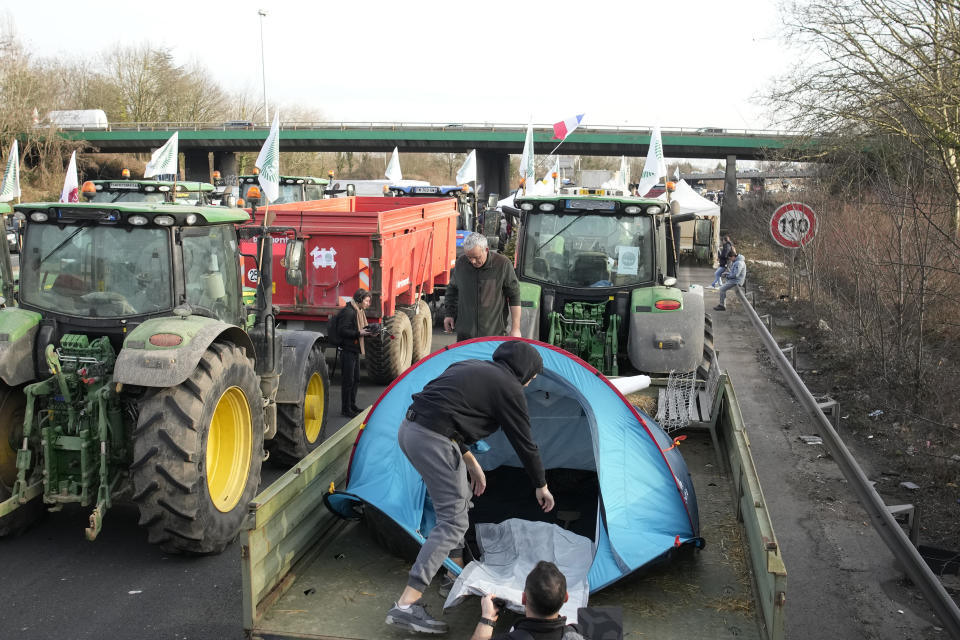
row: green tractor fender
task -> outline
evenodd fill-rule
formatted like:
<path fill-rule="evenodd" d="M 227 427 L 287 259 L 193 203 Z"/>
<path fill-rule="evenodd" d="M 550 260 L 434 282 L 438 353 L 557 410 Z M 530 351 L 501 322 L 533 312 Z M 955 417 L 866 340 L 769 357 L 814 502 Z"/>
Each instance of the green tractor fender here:
<path fill-rule="evenodd" d="M 305 389 L 301 382 L 302 375 L 312 351 L 315 346 L 322 349 L 322 337 L 320 333 L 305 331 L 285 331 L 277 330 L 282 339 L 282 368 L 276 400 L 277 403 L 302 403 L 304 399 Z"/>
<path fill-rule="evenodd" d="M 255 358 L 254 346 L 249 336 L 240 328 L 215 319 L 199 316 L 152 318 L 137 326 L 127 337 L 117 358 L 114 370 L 114 381 L 121 384 L 159 388 L 173 387 L 180 384 L 191 375 L 209 346 L 216 340 L 227 341 L 245 349 L 248 358 Z"/>
<path fill-rule="evenodd" d="M 33 357 L 35 341 L 41 318 L 41 314 L 17 308 L 0 309 L 0 379 L 9 386 L 16 386 L 35 379 L 34 361 Z"/>

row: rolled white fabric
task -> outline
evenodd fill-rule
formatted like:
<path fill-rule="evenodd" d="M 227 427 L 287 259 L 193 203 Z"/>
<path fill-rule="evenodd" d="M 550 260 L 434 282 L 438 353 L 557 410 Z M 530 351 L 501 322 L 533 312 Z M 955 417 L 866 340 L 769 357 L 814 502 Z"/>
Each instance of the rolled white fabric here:
<path fill-rule="evenodd" d="M 622 394 L 626 395 L 649 387 L 652 379 L 646 375 L 636 375 L 627 377 L 611 378 L 610 381 Z"/>

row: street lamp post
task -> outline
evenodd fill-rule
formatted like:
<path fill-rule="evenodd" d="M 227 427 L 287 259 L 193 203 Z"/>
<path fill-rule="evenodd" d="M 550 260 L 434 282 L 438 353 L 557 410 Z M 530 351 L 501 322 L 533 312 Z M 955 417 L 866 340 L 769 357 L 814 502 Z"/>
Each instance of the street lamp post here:
<path fill-rule="evenodd" d="M 270 123 L 266 87 L 265 62 L 264 48 L 263 31 L 263 18 L 267 15 L 267 11 L 263 9 L 259 9 L 258 14 L 260 17 L 260 28 L 261 50 L 262 81 L 263 91 L 263 100 L 265 116 L 265 122 L 269 125 Z"/>

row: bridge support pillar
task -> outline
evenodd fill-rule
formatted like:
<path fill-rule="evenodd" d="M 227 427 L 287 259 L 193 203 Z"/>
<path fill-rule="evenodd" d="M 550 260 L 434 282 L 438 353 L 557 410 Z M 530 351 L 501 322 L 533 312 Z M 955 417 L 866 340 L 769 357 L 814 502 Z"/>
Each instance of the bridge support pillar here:
<path fill-rule="evenodd" d="M 723 201 L 721 208 L 721 222 L 729 216 L 735 216 L 738 208 L 737 178 L 736 167 L 736 155 L 728 155 L 726 159 L 726 165 L 725 169 Z M 714 264 L 719 264 L 716 257 L 719 250 L 719 231 L 720 225 L 716 225 L 714 232 L 714 245 L 713 250 Z"/>
<path fill-rule="evenodd" d="M 502 200 L 510 190 L 509 161 L 509 154 L 491 151 L 477 150 L 477 175 L 478 201 L 485 201 L 488 193 L 498 193 Z"/>
<path fill-rule="evenodd" d="M 736 156 L 730 154 L 726 159 L 726 166 L 725 170 L 723 200 L 721 211 L 721 216 L 735 215 L 738 207 L 737 185 L 736 162 Z"/>
<path fill-rule="evenodd" d="M 237 158 L 235 152 L 225 151 L 215 151 L 213 154 L 213 169 L 220 171 L 221 177 L 225 182 L 226 185 L 236 185 L 238 173 L 237 168 Z"/>
<path fill-rule="evenodd" d="M 184 170 L 185 180 L 191 181 L 210 182 L 211 178 L 209 152 L 202 150 L 196 150 L 192 149 L 184 151 Z"/>

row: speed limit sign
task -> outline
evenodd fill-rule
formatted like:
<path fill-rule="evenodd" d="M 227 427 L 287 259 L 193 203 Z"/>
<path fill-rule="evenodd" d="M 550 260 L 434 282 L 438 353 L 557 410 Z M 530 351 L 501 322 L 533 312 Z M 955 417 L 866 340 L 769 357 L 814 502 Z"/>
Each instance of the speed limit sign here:
<path fill-rule="evenodd" d="M 796 249 L 806 245 L 815 236 L 817 229 L 817 219 L 815 214 L 809 206 L 802 203 L 793 202 L 781 205 L 773 214 L 770 223 L 770 231 L 775 241 L 780 245 L 786 248 Z"/>

